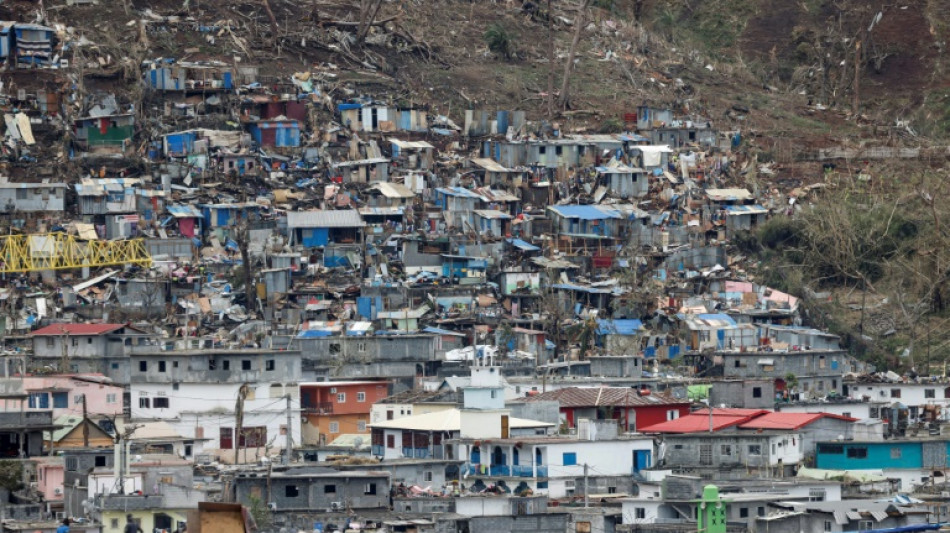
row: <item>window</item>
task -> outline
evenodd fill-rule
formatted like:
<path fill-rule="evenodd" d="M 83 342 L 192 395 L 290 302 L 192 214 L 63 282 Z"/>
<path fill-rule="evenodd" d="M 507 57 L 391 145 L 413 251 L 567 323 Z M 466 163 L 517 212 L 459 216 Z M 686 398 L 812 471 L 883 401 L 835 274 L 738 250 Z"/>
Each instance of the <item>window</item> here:
<path fill-rule="evenodd" d="M 387 438 L 387 448 L 391 449 L 395 449 L 395 436 L 393 435 L 387 435 L 386 440 Z"/>
<path fill-rule="evenodd" d="M 721 455 L 725 455 L 730 456 L 732 455 L 732 446 L 730 445 L 721 445 Z"/>
<path fill-rule="evenodd" d="M 249 360 L 242 360 L 242 370 L 247 371 L 252 369 L 251 361 Z"/>
<path fill-rule="evenodd" d="M 823 489 L 815 489 L 813 488 L 809 490 L 809 502 L 815 502 L 824 501 L 826 498 L 826 491 Z"/>
<path fill-rule="evenodd" d="M 364 487 L 364 495 L 373 495 L 377 494 L 377 484 L 375 483 L 367 483 Z"/>
<path fill-rule="evenodd" d="M 762 454 L 761 445 L 748 445 L 748 454 L 751 455 L 760 455 Z"/>
<path fill-rule="evenodd" d="M 850 458 L 862 459 L 867 458 L 867 447 L 860 446 L 862 447 L 849 447 L 847 450 L 847 457 Z"/>
<path fill-rule="evenodd" d="M 713 464 L 712 449 L 712 444 L 704 443 L 700 444 L 699 457 L 699 464 L 701 465 L 708 466 Z"/>
<path fill-rule="evenodd" d="M 208 370 L 215 370 L 216 368 L 216 361 L 212 358 L 211 357 L 208 361 Z"/>
<path fill-rule="evenodd" d="M 366 351 L 366 342 L 359 342 L 357 345 L 357 351 L 361 353 L 365 353 Z"/>
<path fill-rule="evenodd" d="M 562 466 L 572 466 L 577 464 L 577 460 L 576 453 L 572 452 L 564 452 L 562 459 Z"/>
<path fill-rule="evenodd" d="M 358 392 L 356 398 L 358 403 L 359 402 L 365 402 L 366 398 L 365 392 Z"/>
<path fill-rule="evenodd" d="M 344 393 L 338 393 L 337 396 L 337 403 L 345 403 L 346 401 L 346 394 Z"/>
<path fill-rule="evenodd" d="M 869 417 L 872 418 L 876 418 L 874 419 L 880 418 L 880 408 L 876 407 L 871 407 L 869 410 Z"/>
<path fill-rule="evenodd" d="M 118 403 L 117 402 L 117 395 L 115 394 L 107 394 L 106 397 L 106 402 L 110 404 Z"/>
<path fill-rule="evenodd" d="M 753 398 L 761 398 L 762 396 L 762 388 L 760 387 L 754 387 L 752 391 L 752 394 Z"/>
<path fill-rule="evenodd" d="M 339 422 L 330 422 L 329 425 L 329 433 L 334 434 L 340 433 L 339 432 Z"/>
<path fill-rule="evenodd" d="M 765 515 L 765 507 L 758 507 L 757 510 L 757 515 L 760 517 L 764 517 Z"/>
<path fill-rule="evenodd" d="M 636 519 L 646 519 L 646 510 L 647 509 L 638 507 L 636 508 L 635 509 L 635 515 Z"/>
<path fill-rule="evenodd" d="M 139 371 L 142 372 L 147 372 L 147 362 L 145 361 L 140 361 L 139 364 Z"/>
<path fill-rule="evenodd" d="M 46 347 L 49 348 L 53 348 L 55 345 L 55 339 L 52 337 L 47 337 L 46 340 Z"/>
<path fill-rule="evenodd" d="M 365 432 L 367 427 L 367 425 L 366 421 L 362 420 L 361 420 L 357 422 L 357 431 L 360 432 Z"/>
<path fill-rule="evenodd" d="M 107 465 L 107 459 L 105 455 L 98 455 L 94 457 L 94 466 L 97 467 L 106 467 Z"/>
<path fill-rule="evenodd" d="M 495 390 L 491 390 L 490 393 L 490 398 L 492 399 L 496 399 L 497 397 L 497 391 Z"/>
<path fill-rule="evenodd" d="M 140 398 L 139 401 L 139 407 L 142 408 L 150 408 L 150 399 L 148 398 Z"/>
<path fill-rule="evenodd" d="M 432 482 L 433 480 L 433 472 L 428 470 L 424 472 L 424 481 L 427 482 Z"/>
<path fill-rule="evenodd" d="M 221 427 L 219 433 L 219 439 L 220 443 L 219 448 L 224 449 L 233 449 L 233 428 L 227 427 Z"/>
<path fill-rule="evenodd" d="M 897 388 L 890 390 L 890 397 L 893 398 L 901 398 L 901 389 Z"/>
<path fill-rule="evenodd" d="M 68 401 L 69 397 L 67 392 L 55 392 L 52 394 L 53 400 L 53 408 L 68 408 Z"/>
<path fill-rule="evenodd" d="M 65 460 L 65 467 L 67 471 L 78 471 L 78 458 L 74 457 L 67 457 Z"/>
<path fill-rule="evenodd" d="M 867 521 L 860 521 L 859 524 L 859 530 L 873 530 L 874 526 L 874 522 L 869 520 Z"/>
<path fill-rule="evenodd" d="M 555 146 L 555 154 L 559 156 L 562 155 L 563 151 L 563 147 L 559 145 L 557 146 Z"/>
<path fill-rule="evenodd" d="M 927 398 L 935 398 L 935 389 L 925 389 L 924 392 L 924 397 Z"/>
<path fill-rule="evenodd" d="M 742 518 L 748 518 L 749 514 L 748 512 L 748 508 L 743 507 L 739 509 L 739 517 Z"/>
<path fill-rule="evenodd" d="M 226 371 L 229 371 L 230 369 L 230 361 L 228 360 L 223 360 L 222 363 L 222 369 Z"/>
<path fill-rule="evenodd" d="M 275 360 L 273 359 L 267 359 L 265 363 L 265 370 L 268 371 L 274 371 L 275 369 Z"/>
<path fill-rule="evenodd" d="M 173 368 L 177 368 L 179 367 L 179 363 L 177 360 L 175 362 L 174 360 L 172 364 Z"/>
<path fill-rule="evenodd" d="M 166 397 L 158 397 L 154 399 L 153 406 L 155 408 L 169 408 L 169 399 Z"/>
<path fill-rule="evenodd" d="M 392 410 L 387 410 L 386 415 L 386 419 L 389 420 L 393 420 L 394 418 L 394 411 Z"/>
<path fill-rule="evenodd" d="M 111 528 L 116 530 L 119 529 L 119 519 L 117 518 L 113 518 L 110 520 Z"/>
<path fill-rule="evenodd" d="M 842 416 L 846 417 L 851 418 L 851 413 L 849 412 L 844 412 L 843 411 Z"/>
<path fill-rule="evenodd" d="M 829 532 L 833 531 L 832 527 L 833 527 L 831 521 L 824 521 L 824 530 L 825 532 Z"/>
<path fill-rule="evenodd" d="M 164 361 L 159 361 L 158 364 L 158 371 L 163 373 L 166 372 L 166 362 Z"/>
<path fill-rule="evenodd" d="M 285 485 L 285 497 L 291 498 L 295 498 L 299 496 L 299 488 L 295 485 Z"/>
<path fill-rule="evenodd" d="M 901 448 L 897 447 L 892 447 L 890 450 L 890 455 L 891 459 L 900 459 L 902 455 L 902 451 Z"/>
<path fill-rule="evenodd" d="M 539 145 L 538 150 L 539 155 L 545 155 L 546 153 L 546 146 L 540 146 Z"/>
<path fill-rule="evenodd" d="M 324 494 L 336 494 L 337 490 L 336 489 L 336 485 L 334 484 L 326 484 L 328 485 L 324 485 L 324 491 L 323 489 Z"/>
<path fill-rule="evenodd" d="M 818 453 L 827 454 L 844 454 L 844 449 L 843 445 L 835 444 L 818 444 Z"/>
<path fill-rule="evenodd" d="M 668 421 L 678 419 L 680 415 L 680 414 L 679 410 L 674 409 L 672 410 L 668 410 L 666 414 L 666 418 Z"/>

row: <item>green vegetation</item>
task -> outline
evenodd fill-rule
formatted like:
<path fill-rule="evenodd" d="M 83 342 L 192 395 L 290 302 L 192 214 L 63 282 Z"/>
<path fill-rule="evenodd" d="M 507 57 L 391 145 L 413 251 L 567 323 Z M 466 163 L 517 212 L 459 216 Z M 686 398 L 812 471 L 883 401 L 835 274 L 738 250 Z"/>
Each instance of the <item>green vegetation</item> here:
<path fill-rule="evenodd" d="M 22 487 L 23 472 L 22 463 L 18 461 L 10 460 L 4 460 L 0 462 L 0 488 L 10 491 L 15 491 Z"/>
<path fill-rule="evenodd" d="M 511 60 L 515 52 L 513 40 L 508 30 L 502 25 L 498 23 L 494 23 L 489 26 L 484 34 L 485 42 L 491 52 L 501 56 L 506 60 Z"/>

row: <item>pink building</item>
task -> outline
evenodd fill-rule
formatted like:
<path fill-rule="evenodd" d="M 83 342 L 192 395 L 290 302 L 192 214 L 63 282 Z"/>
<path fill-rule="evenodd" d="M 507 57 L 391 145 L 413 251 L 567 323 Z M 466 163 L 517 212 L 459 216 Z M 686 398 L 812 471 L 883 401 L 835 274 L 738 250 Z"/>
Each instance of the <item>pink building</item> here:
<path fill-rule="evenodd" d="M 22 376 L 22 393 L 28 398 L 24 400 L 14 399 L 0 399 L 0 412 L 20 412 L 22 403 L 22 411 L 47 411 L 52 410 L 54 419 L 64 415 L 81 415 L 83 408 L 82 402 L 85 397 L 88 416 L 106 415 L 113 416 L 123 413 L 123 388 L 112 384 L 110 379 L 98 374 L 64 374 L 47 376 Z M 19 381 L 13 377 L 12 382 Z"/>
<path fill-rule="evenodd" d="M 64 480 L 64 462 L 62 457 L 37 457 L 33 459 L 36 470 L 36 482 L 37 490 L 44 496 L 44 500 L 49 503 L 49 509 L 46 511 L 54 511 L 62 507 L 63 502 Z"/>

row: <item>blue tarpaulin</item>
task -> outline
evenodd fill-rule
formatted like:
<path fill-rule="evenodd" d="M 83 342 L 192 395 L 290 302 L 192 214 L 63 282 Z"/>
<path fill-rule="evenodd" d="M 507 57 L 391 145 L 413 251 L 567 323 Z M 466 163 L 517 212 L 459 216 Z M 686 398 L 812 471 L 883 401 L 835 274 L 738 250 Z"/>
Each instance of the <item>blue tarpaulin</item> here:
<path fill-rule="evenodd" d="M 523 251 L 539 251 L 540 248 L 529 243 L 523 240 L 515 238 L 510 238 L 512 239 L 507 239 L 508 242 L 517 248 Z"/>

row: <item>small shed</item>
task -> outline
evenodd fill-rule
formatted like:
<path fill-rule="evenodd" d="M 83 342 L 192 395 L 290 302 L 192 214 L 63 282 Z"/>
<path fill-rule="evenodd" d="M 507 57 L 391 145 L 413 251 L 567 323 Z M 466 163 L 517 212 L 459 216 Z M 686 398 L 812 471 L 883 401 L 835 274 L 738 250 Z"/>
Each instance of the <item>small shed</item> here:
<path fill-rule="evenodd" d="M 298 121 L 289 119 L 283 120 L 274 119 L 272 120 L 262 120 L 249 123 L 248 130 L 254 140 L 259 146 L 266 147 L 300 147 L 300 126 Z"/>
<path fill-rule="evenodd" d="M 319 210 L 287 212 L 287 227 L 291 243 L 311 247 L 326 246 L 332 242 L 361 242 L 360 233 L 365 224 L 358 211 L 351 209 L 344 210 Z"/>

